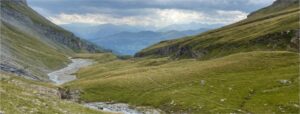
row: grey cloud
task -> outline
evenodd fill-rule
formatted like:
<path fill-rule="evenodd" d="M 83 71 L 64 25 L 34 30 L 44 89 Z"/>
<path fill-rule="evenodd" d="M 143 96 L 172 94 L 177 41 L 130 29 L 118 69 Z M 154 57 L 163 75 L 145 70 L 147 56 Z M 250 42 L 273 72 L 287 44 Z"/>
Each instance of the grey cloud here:
<path fill-rule="evenodd" d="M 118 15 L 128 15 L 141 14 L 143 9 L 147 8 L 170 9 L 182 9 L 191 10 L 204 11 L 208 12 L 212 10 L 237 10 L 245 12 L 251 12 L 257 9 L 265 6 L 271 3 L 269 2 L 258 2 L 258 4 L 254 4 L 255 0 L 32 0 L 28 0 L 30 5 L 42 8 L 49 10 L 54 14 L 65 12 L 63 13 L 87 13 L 85 12 L 94 13 L 104 13 Z M 271 0 L 256 0 L 257 1 L 273 1 Z"/>
<path fill-rule="evenodd" d="M 271 4 L 275 0 L 28 0 L 28 4 L 40 13 L 57 24 L 62 23 L 73 23 L 77 22 L 82 23 L 95 23 L 116 24 L 149 25 L 155 26 L 167 24 L 190 23 L 203 23 L 224 24 L 228 24 L 245 18 L 248 13 Z M 175 21 L 180 19 L 180 22 Z"/>

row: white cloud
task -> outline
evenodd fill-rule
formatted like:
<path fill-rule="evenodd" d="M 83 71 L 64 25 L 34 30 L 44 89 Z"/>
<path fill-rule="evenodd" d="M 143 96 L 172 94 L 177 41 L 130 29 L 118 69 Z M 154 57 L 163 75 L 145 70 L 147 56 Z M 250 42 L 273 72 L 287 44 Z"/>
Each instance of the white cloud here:
<path fill-rule="evenodd" d="M 85 14 L 70 14 L 62 13 L 56 16 L 50 17 L 48 17 L 51 21 L 57 24 L 81 23 L 94 24 L 107 24 L 107 23 L 120 25 L 121 24 L 135 25 L 144 26 L 154 26 L 159 28 L 174 24 L 185 24 L 192 23 L 215 24 L 229 24 L 246 18 L 247 17 L 247 13 L 240 11 L 229 11 L 219 10 L 208 13 L 196 11 L 189 10 L 173 9 L 144 9 L 147 14 L 145 15 L 128 16 L 120 17 L 115 17 L 110 15 L 104 14 L 95 13 L 93 14 L 89 13 Z"/>
<path fill-rule="evenodd" d="M 276 0 L 248 0 L 248 3 L 251 4 L 258 5 L 259 4 L 268 5 L 274 2 Z"/>

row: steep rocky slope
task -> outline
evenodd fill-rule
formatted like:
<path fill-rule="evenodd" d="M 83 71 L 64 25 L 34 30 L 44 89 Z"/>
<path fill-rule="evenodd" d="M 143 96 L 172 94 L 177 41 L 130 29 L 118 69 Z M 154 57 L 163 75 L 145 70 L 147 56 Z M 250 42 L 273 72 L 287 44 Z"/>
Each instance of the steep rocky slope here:
<path fill-rule="evenodd" d="M 279 50 L 298 51 L 299 45 L 298 39 L 299 33 L 299 9 L 297 0 L 277 0 L 270 6 L 253 13 L 246 19 L 237 23 L 230 25 L 195 36 L 186 38 L 166 41 L 161 42 L 145 49 L 135 55 L 136 57 L 155 56 L 167 56 L 175 58 L 199 58 L 204 59 L 225 56 L 233 53 L 250 51 L 257 50 Z"/>
<path fill-rule="evenodd" d="M 82 40 L 71 33 L 52 23 L 43 17 L 27 6 L 26 0 L 1 0 L 1 61 L 0 66 L 2 71 L 15 73 L 21 76 L 32 79 L 43 80 L 47 80 L 46 73 L 52 70 L 57 69 L 67 64 L 69 61 L 67 57 L 71 55 L 75 52 L 97 52 L 102 51 L 98 48 L 92 44 Z"/>

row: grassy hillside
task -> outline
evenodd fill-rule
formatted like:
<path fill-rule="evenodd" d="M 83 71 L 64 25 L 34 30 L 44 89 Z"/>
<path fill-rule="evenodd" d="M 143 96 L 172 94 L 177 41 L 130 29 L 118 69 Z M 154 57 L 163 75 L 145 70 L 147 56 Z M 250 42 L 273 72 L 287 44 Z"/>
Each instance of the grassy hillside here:
<path fill-rule="evenodd" d="M 105 113 L 85 108 L 75 103 L 68 101 L 63 101 L 59 99 L 58 92 L 55 87 L 49 84 L 42 83 L 30 81 L 19 78 L 12 75 L 1 73 L 0 78 L 1 82 L 0 87 L 0 94 L 1 98 L 0 103 L 0 109 L 1 113 L 10 114 L 100 114 Z"/>
<path fill-rule="evenodd" d="M 282 113 L 296 114 L 300 111 L 299 94 L 299 53 L 297 53 L 299 45 L 298 41 L 299 17 L 299 8 L 292 4 L 279 11 L 268 13 L 260 13 L 262 10 L 244 20 L 234 24 L 230 25 L 195 36 L 180 39 L 165 41 L 145 49 L 136 55 L 138 58 L 133 58 L 126 60 L 120 60 L 113 56 L 101 54 L 99 55 L 76 55 L 79 57 L 96 59 L 99 63 L 83 69 L 76 73 L 79 79 L 64 85 L 66 88 L 82 90 L 81 100 L 89 102 L 101 101 L 114 102 L 123 102 L 136 105 L 150 106 L 161 109 L 168 113 L 201 113 L 205 114 L 210 113 L 255 113 L 259 114 Z M 172 58 L 187 58 L 176 60 Z"/>
<path fill-rule="evenodd" d="M 271 14 L 275 12 L 279 12 L 283 10 L 281 9 L 285 9 L 291 7 L 299 7 L 299 1 L 297 0 L 278 0 L 274 2 L 273 5 L 264 8 L 254 12 L 249 15 L 248 17 L 260 17 L 262 16 Z"/>
<path fill-rule="evenodd" d="M 1 59 L 0 63 L 2 71 L 10 72 L 14 72 L 18 71 L 18 75 L 31 79 L 42 80 L 47 81 L 48 79 L 46 74 L 53 70 L 58 69 L 66 65 L 69 61 L 68 56 L 72 56 L 75 52 L 94 52 L 101 51 L 94 45 L 80 39 L 70 32 L 69 32 L 54 24 L 37 13 L 25 4 L 26 0 L 22 2 L 19 0 L 1 0 L 1 38 Z M 5 71 L 3 67 L 7 68 Z M 16 69 L 14 70 L 8 70 L 10 69 Z"/>
<path fill-rule="evenodd" d="M 249 16 L 246 20 L 195 36 L 175 40 L 165 41 L 145 49 L 136 55 L 141 58 L 118 57 L 123 60 L 109 53 L 91 54 L 86 53 L 76 54 L 76 43 L 62 44 L 58 42 L 68 37 L 56 37 L 67 32 L 56 33 L 61 30 L 53 25 L 48 26 L 49 23 L 38 17 L 26 6 L 16 7 L 10 4 L 0 4 L 7 9 L 2 11 L 4 15 L 13 14 L 16 18 L 1 18 L 1 32 L 1 49 L 4 54 L 1 53 L 1 64 L 11 65 L 30 72 L 41 78 L 49 71 L 60 67 L 68 62 L 67 56 L 78 58 L 86 58 L 96 60 L 96 64 L 81 69 L 76 74 L 78 79 L 62 85 L 67 90 L 80 89 L 80 100 L 88 102 L 121 102 L 133 105 L 149 106 L 160 109 L 168 113 L 204 113 L 255 113 L 259 114 L 280 113 L 296 114 L 300 111 L 299 86 L 299 55 L 298 50 L 299 8 L 292 4 L 279 11 L 268 8 L 259 11 Z M 2 73 L 0 80 L 1 106 L 0 111 L 7 113 L 91 113 L 98 113 L 93 110 L 87 109 L 71 102 L 61 101 L 57 96 L 57 91 L 55 86 L 26 80 Z M 35 31 L 45 27 L 52 28 L 51 32 Z M 187 58 L 177 60 L 171 58 Z M 30 21 L 23 19 L 28 16 Z M 78 40 L 66 40 L 73 42 Z"/>
<path fill-rule="evenodd" d="M 47 46 L 48 44 L 45 43 L 34 37 L 20 31 L 18 29 L 4 23 L 2 23 L 1 28 L 1 54 L 3 58 L 1 59 L 1 63 L 5 63 L 15 65 L 21 69 L 24 69 L 30 72 L 35 76 L 39 76 L 38 79 L 43 79 L 47 78 L 46 73 L 50 71 L 44 71 L 47 70 L 52 70 L 60 68 L 67 64 L 69 60 L 67 58 L 68 54 L 70 56 L 72 52 L 71 50 L 65 51 L 65 53 L 62 53 L 58 51 L 54 48 Z"/>
<path fill-rule="evenodd" d="M 240 113 L 244 113 L 248 112 L 253 113 L 280 113 L 284 112 L 289 113 L 297 113 L 299 110 L 299 96 L 298 98 L 299 89 L 298 85 L 299 81 L 298 72 L 299 74 L 299 55 L 295 53 L 283 51 L 253 51 L 255 52 L 240 53 L 227 56 L 221 58 L 202 61 L 191 59 L 176 61 L 171 61 L 166 58 L 154 59 L 147 59 L 117 60 L 105 62 L 101 61 L 99 64 L 82 69 L 77 73 L 79 80 L 69 83 L 65 87 L 82 90 L 81 99 L 85 101 L 98 101 L 125 102 L 134 105 L 145 105 L 159 108 L 169 113 L 175 112 L 180 113 L 186 112 L 189 113 L 228 113 L 233 112 Z M 98 55 L 99 59 L 103 58 L 107 59 L 108 57 Z"/>
<path fill-rule="evenodd" d="M 196 36 L 173 40 L 165 41 L 159 43 L 147 48 L 136 54 L 137 57 L 152 56 L 167 56 L 175 58 L 199 58 L 204 59 L 220 57 L 234 53 L 241 52 L 245 52 L 257 50 L 281 50 L 296 51 L 299 47 L 299 43 L 296 36 L 298 35 L 299 25 L 299 8 L 297 3 L 288 4 L 286 7 L 280 8 L 280 10 L 275 10 L 278 6 L 275 4 L 267 8 L 260 10 L 252 15 L 251 15 L 246 19 L 237 23 L 223 27 L 219 29 L 213 30 Z"/>
<path fill-rule="evenodd" d="M 56 25 L 39 14 L 32 9 L 26 4 L 16 2 L 20 0 L 17 0 L 13 1 L 7 0 L 2 0 L 1 3 L 1 13 L 4 17 L 0 20 L 9 23 L 14 23 L 16 24 L 11 24 L 20 28 L 25 27 L 28 29 L 34 29 L 30 32 L 35 32 L 37 36 L 35 37 L 38 37 L 45 36 L 40 39 L 44 40 L 47 39 L 55 42 L 56 45 L 61 46 L 67 47 L 71 49 L 76 52 L 95 52 L 97 47 L 77 37 L 72 33 L 68 31 L 65 30 L 57 25 Z M 32 33 L 27 33 L 30 34 L 34 34 Z M 27 30 L 22 30 L 25 31 Z"/>

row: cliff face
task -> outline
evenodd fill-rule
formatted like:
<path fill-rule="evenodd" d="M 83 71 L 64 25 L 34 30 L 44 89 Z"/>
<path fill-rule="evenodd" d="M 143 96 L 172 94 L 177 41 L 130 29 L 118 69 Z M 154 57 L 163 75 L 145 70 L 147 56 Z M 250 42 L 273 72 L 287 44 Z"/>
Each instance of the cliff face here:
<path fill-rule="evenodd" d="M 101 50 L 96 46 L 75 36 L 74 34 L 65 30 L 49 21 L 27 6 L 26 0 L 1 0 L 1 53 L 0 70 L 2 71 L 14 73 L 27 78 L 41 80 L 47 80 L 48 78 L 46 74 L 52 70 L 60 68 L 68 63 L 68 56 L 70 56 L 76 52 L 100 52 Z"/>

